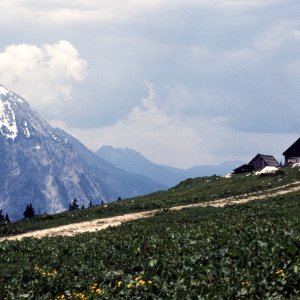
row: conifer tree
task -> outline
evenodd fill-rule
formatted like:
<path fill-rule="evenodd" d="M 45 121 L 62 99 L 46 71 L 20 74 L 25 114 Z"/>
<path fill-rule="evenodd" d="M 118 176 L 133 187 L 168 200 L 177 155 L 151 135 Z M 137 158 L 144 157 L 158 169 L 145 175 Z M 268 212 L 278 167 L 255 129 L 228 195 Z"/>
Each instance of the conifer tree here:
<path fill-rule="evenodd" d="M 5 217 L 3 214 L 1 209 L 0 212 L 0 225 L 2 224 L 6 224 L 10 223 L 10 219 L 7 213 L 6 213 Z"/>
<path fill-rule="evenodd" d="M 69 211 L 78 210 L 79 208 L 78 200 L 75 198 L 69 205 Z"/>
<path fill-rule="evenodd" d="M 6 223 L 10 223 L 10 219 L 7 213 L 6 213 L 5 217 Z"/>
<path fill-rule="evenodd" d="M 2 212 L 2 210 L 0 210 L 0 224 L 1 224 L 5 222 L 5 218 Z"/>
<path fill-rule="evenodd" d="M 23 214 L 24 215 L 24 219 L 31 218 L 33 218 L 35 215 L 34 209 L 32 205 L 32 203 L 28 204 L 27 204 L 26 208 Z"/>

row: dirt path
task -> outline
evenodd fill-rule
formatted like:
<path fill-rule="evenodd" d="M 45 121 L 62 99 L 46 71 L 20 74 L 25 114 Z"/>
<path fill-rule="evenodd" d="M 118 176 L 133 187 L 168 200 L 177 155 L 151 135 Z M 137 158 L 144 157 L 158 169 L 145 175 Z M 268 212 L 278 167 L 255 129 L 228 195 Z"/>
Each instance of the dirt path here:
<path fill-rule="evenodd" d="M 20 240 L 27 237 L 40 238 L 52 236 L 74 236 L 74 235 L 86 232 L 93 232 L 103 230 L 110 226 L 117 226 L 125 222 L 145 218 L 151 217 L 160 210 L 153 210 L 149 211 L 129 214 L 107 218 L 97 219 L 95 220 L 66 225 L 58 227 L 36 231 L 26 233 L 8 237 L 0 238 L 0 241 L 7 240 Z M 212 206 L 213 207 L 222 207 L 226 205 L 242 204 L 250 201 L 266 199 L 271 197 L 278 196 L 300 191 L 300 182 L 296 182 L 294 183 L 271 189 L 235 197 L 231 197 L 207 202 L 178 206 L 170 208 L 171 211 L 176 211 L 187 208 Z"/>

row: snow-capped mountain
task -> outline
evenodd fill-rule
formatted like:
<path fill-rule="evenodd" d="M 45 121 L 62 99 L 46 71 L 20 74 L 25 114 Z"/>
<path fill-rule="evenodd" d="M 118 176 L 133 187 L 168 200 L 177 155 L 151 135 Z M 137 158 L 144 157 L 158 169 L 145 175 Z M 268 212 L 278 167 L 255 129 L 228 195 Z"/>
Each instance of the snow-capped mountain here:
<path fill-rule="evenodd" d="M 23 217 L 23 213 L 26 206 L 30 201 L 37 212 L 55 213 L 67 209 L 70 202 L 76 197 L 80 204 L 85 206 L 91 201 L 95 204 L 114 199 L 118 196 L 125 197 L 146 193 L 159 189 L 162 186 L 156 185 L 150 179 L 144 186 L 144 190 L 139 189 L 140 177 L 133 179 L 129 188 L 133 192 L 129 195 L 125 193 L 120 195 L 120 191 L 113 186 L 127 176 L 132 176 L 124 171 L 116 177 L 114 173 L 116 168 L 106 162 L 104 177 L 99 176 L 100 172 L 95 172 L 81 154 L 78 153 L 70 141 L 61 131 L 53 128 L 46 122 L 41 119 L 37 112 L 32 109 L 26 100 L 0 85 L 0 208 L 11 217 L 15 219 Z M 96 168 L 101 169 L 101 162 Z M 84 151 L 88 151 L 82 144 Z"/>

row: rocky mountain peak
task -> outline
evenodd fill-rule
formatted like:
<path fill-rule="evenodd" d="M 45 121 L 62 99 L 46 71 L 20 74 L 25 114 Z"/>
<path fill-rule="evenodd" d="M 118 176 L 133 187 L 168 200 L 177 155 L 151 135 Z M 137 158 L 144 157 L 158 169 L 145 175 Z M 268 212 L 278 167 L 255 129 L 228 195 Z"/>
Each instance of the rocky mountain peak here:
<path fill-rule="evenodd" d="M 41 119 L 38 113 L 33 109 L 32 109 L 27 101 L 15 93 L 10 91 L 1 85 L 0 86 L 0 136 L 7 140 L 12 140 L 25 138 L 26 139 L 43 136 L 47 137 L 51 137 L 55 140 L 59 142 L 65 142 L 58 137 L 53 130 L 49 124 Z"/>
<path fill-rule="evenodd" d="M 88 167 L 79 157 L 68 141 L 60 137 L 48 123 L 41 119 L 38 113 L 30 107 L 27 101 L 0 85 L 0 153 L 1 157 L 0 166 L 0 208 L 7 212 L 14 218 L 22 217 L 22 210 L 26 203 L 31 203 L 42 212 L 54 213 L 65 210 L 73 199 L 77 197 L 81 204 L 87 205 L 92 198 L 95 203 L 105 200 L 100 181 L 89 171 Z"/>
<path fill-rule="evenodd" d="M 111 165 L 98 157 L 73 137 L 57 129 L 53 128 L 45 121 L 39 115 L 35 110 L 31 108 L 27 101 L 15 93 L 0 85 L 0 208 L 14 219 L 21 218 L 25 207 L 31 202 L 38 212 L 56 213 L 68 209 L 69 204 L 75 197 L 81 205 L 87 206 L 91 202 L 97 204 L 115 199 L 119 196 L 123 197 L 136 196 L 158 190 L 161 186 L 142 176 L 132 175 Z"/>

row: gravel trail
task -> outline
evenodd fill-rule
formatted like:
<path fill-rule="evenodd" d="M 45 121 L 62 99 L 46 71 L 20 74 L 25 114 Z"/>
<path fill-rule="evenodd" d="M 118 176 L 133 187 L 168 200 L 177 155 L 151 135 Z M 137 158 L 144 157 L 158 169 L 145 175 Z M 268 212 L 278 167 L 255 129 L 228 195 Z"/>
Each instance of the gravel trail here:
<path fill-rule="evenodd" d="M 0 238 L 0 242 L 4 240 L 20 240 L 27 237 L 37 238 L 37 239 L 45 237 L 58 236 L 73 236 L 81 233 L 98 231 L 103 230 L 110 226 L 117 226 L 125 222 L 126 222 L 143 218 L 148 218 L 153 216 L 160 210 L 152 210 L 144 212 L 133 213 L 112 217 L 99 219 L 66 225 L 53 228 L 29 232 L 22 234 Z M 242 195 L 235 197 L 224 198 L 212 201 L 192 204 L 172 207 L 168 209 L 172 211 L 177 211 L 183 209 L 197 207 L 206 207 L 210 206 L 215 207 L 223 207 L 226 205 L 230 205 L 241 204 L 256 200 L 261 200 L 277 196 L 284 195 L 295 192 L 300 191 L 300 182 L 294 182 L 294 183 L 271 189 L 253 193 Z"/>

